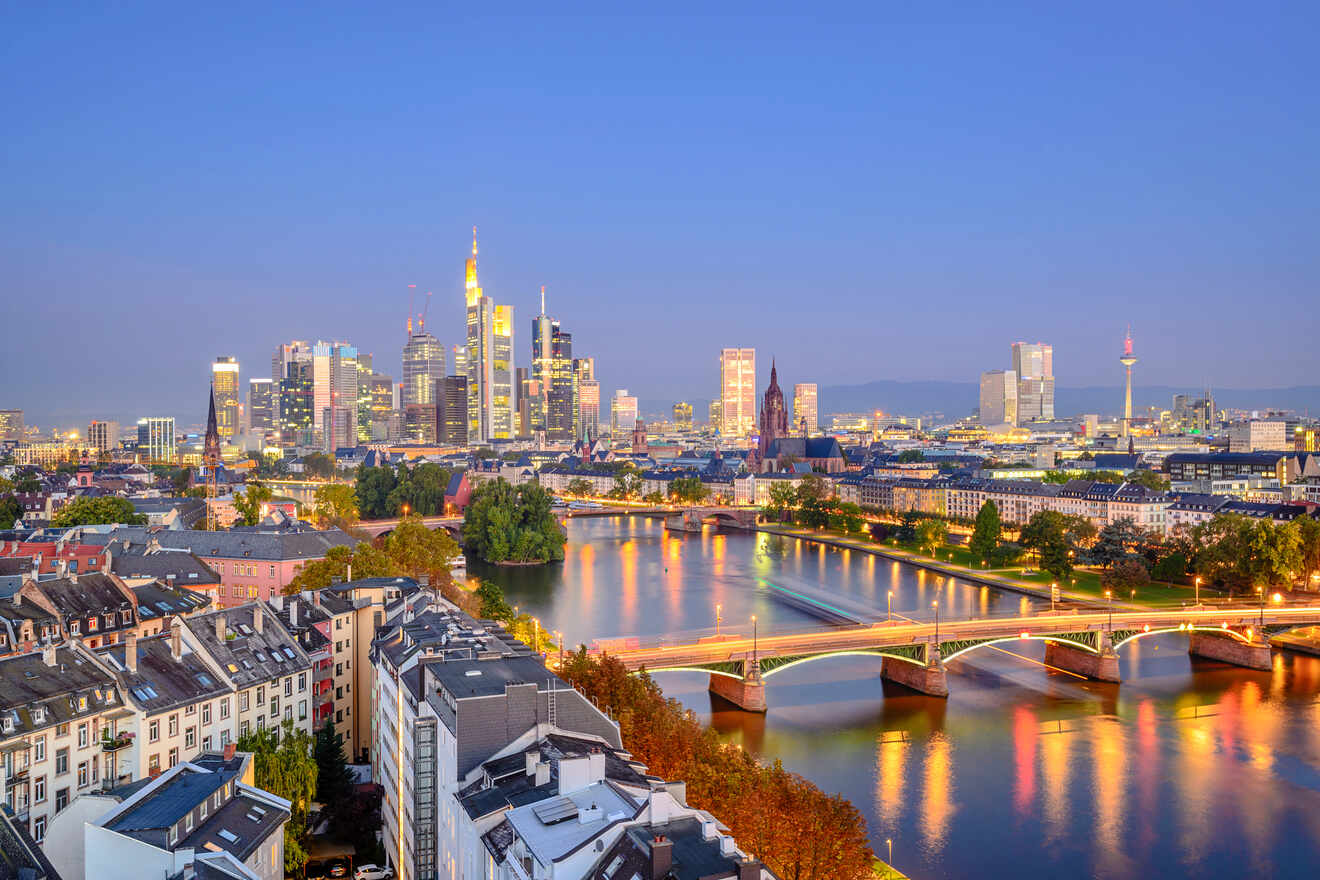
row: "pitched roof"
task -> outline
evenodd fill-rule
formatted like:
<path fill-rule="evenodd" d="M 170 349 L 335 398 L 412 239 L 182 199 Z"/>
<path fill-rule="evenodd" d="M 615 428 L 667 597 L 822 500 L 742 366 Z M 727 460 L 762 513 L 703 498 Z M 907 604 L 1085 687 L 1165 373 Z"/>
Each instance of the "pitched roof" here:
<path fill-rule="evenodd" d="M 183 622 L 240 689 L 310 668 L 310 658 L 269 607 L 259 601 L 184 618 Z M 217 620 L 224 620 L 223 636 L 218 633 Z M 259 615 L 261 619 L 260 630 L 255 627 Z"/>

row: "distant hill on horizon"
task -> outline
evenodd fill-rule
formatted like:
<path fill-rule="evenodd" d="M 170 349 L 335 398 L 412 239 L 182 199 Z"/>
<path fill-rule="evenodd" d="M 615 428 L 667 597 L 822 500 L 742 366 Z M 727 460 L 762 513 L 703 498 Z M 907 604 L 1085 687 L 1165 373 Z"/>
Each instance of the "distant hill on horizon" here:
<path fill-rule="evenodd" d="M 878 380 L 861 384 L 821 386 L 817 392 L 820 416 L 842 413 L 869 413 L 879 408 L 890 414 L 915 416 L 932 413 L 942 413 L 951 420 L 971 414 L 979 404 L 979 385 L 970 382 Z M 1217 406 L 1244 409 L 1288 409 L 1303 413 L 1320 413 L 1320 385 L 1300 385 L 1281 388 L 1236 389 L 1232 388 L 1211 389 Z M 1095 412 L 1102 416 L 1118 415 L 1122 404 L 1122 387 L 1116 386 L 1056 387 L 1055 411 L 1063 417 Z M 1200 394 L 1197 388 L 1163 385 L 1137 386 L 1133 390 L 1133 409 L 1139 411 L 1151 406 L 1161 409 L 1171 408 L 1174 394 Z M 640 400 L 640 408 L 645 417 L 669 419 L 673 401 Z M 691 398 L 695 419 L 700 422 L 705 420 L 710 400 Z"/>

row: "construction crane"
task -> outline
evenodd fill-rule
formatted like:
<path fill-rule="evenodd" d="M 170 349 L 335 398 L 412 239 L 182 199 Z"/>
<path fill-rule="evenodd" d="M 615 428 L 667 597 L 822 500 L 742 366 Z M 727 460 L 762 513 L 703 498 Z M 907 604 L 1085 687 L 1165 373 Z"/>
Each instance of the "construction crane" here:
<path fill-rule="evenodd" d="M 426 299 L 423 312 L 419 314 L 418 329 L 419 334 L 424 331 L 424 324 L 427 313 L 429 313 L 429 306 L 431 302 L 432 292 L 427 290 Z"/>
<path fill-rule="evenodd" d="M 410 292 L 410 298 L 407 322 L 407 333 L 409 338 L 412 336 L 412 323 L 414 304 L 414 299 L 416 284 L 408 284 L 407 286 Z"/>

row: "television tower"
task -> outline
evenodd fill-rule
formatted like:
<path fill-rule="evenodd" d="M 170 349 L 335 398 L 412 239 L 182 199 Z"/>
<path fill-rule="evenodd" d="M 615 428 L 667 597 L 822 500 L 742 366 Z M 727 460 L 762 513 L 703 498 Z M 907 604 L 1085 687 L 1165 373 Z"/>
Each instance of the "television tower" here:
<path fill-rule="evenodd" d="M 1132 416 L 1132 368 L 1138 359 L 1134 354 L 1129 324 L 1125 338 L 1123 354 L 1120 358 L 1120 362 L 1125 368 L 1126 375 L 1124 413 L 1122 425 L 1122 435 L 1126 437 L 1130 429 L 1130 423 Z"/>

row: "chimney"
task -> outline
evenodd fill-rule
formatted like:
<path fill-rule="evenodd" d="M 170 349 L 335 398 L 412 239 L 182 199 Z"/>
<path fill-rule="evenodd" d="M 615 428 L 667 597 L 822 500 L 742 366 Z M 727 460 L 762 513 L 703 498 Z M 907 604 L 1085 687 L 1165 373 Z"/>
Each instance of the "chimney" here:
<path fill-rule="evenodd" d="M 166 575 L 166 586 L 172 589 L 175 585 L 176 575 L 177 574 L 171 573 Z"/>
<path fill-rule="evenodd" d="M 669 872 L 673 863 L 673 843 L 663 835 L 657 835 L 651 842 L 651 880 L 662 880 Z"/>
<path fill-rule="evenodd" d="M 236 753 L 236 743 L 231 741 L 226 743 L 224 747 L 223 754 L 225 761 L 229 761 L 233 759 Z"/>
<path fill-rule="evenodd" d="M 254 605 L 254 615 L 253 628 L 257 633 L 261 633 L 263 629 L 264 616 L 262 608 L 259 602 Z"/>
<path fill-rule="evenodd" d="M 535 785 L 538 787 L 550 783 L 550 764 L 547 762 L 540 762 L 536 765 L 535 774 Z"/>
<path fill-rule="evenodd" d="M 738 863 L 738 880 L 760 880 L 762 873 L 761 869 L 762 865 L 760 861 L 752 858 L 748 858 Z"/>
<path fill-rule="evenodd" d="M 176 661 L 180 661 L 182 654 L 182 641 L 181 637 L 182 625 L 176 617 L 170 625 L 170 634 L 171 654 Z"/>
<path fill-rule="evenodd" d="M 56 664 L 56 649 L 53 643 L 48 640 L 43 644 L 42 651 L 42 658 L 45 665 L 53 668 Z"/>
<path fill-rule="evenodd" d="M 540 753 L 537 751 L 530 751 L 525 753 L 525 775 L 530 776 L 534 776 L 540 759 Z"/>
<path fill-rule="evenodd" d="M 283 610 L 284 604 L 284 598 L 282 594 L 275 594 L 270 597 L 269 602 L 271 606 L 275 609 L 277 613 Z"/>
<path fill-rule="evenodd" d="M 125 666 L 128 672 L 135 675 L 137 671 L 138 639 L 138 634 L 134 631 L 130 631 L 126 634 L 125 641 Z"/>
<path fill-rule="evenodd" d="M 55 561 L 55 570 L 57 577 L 62 578 L 67 576 L 67 560 L 57 558 Z"/>
<path fill-rule="evenodd" d="M 109 575 L 112 571 L 112 560 L 110 552 L 107 550 L 102 557 L 102 572 Z"/>
<path fill-rule="evenodd" d="M 290 627 L 297 627 L 298 621 L 298 614 L 299 602 L 297 598 L 291 597 L 288 606 Z"/>
<path fill-rule="evenodd" d="M 222 643 L 227 639 L 226 624 L 226 618 L 224 613 L 218 613 L 214 619 L 216 639 Z"/>

